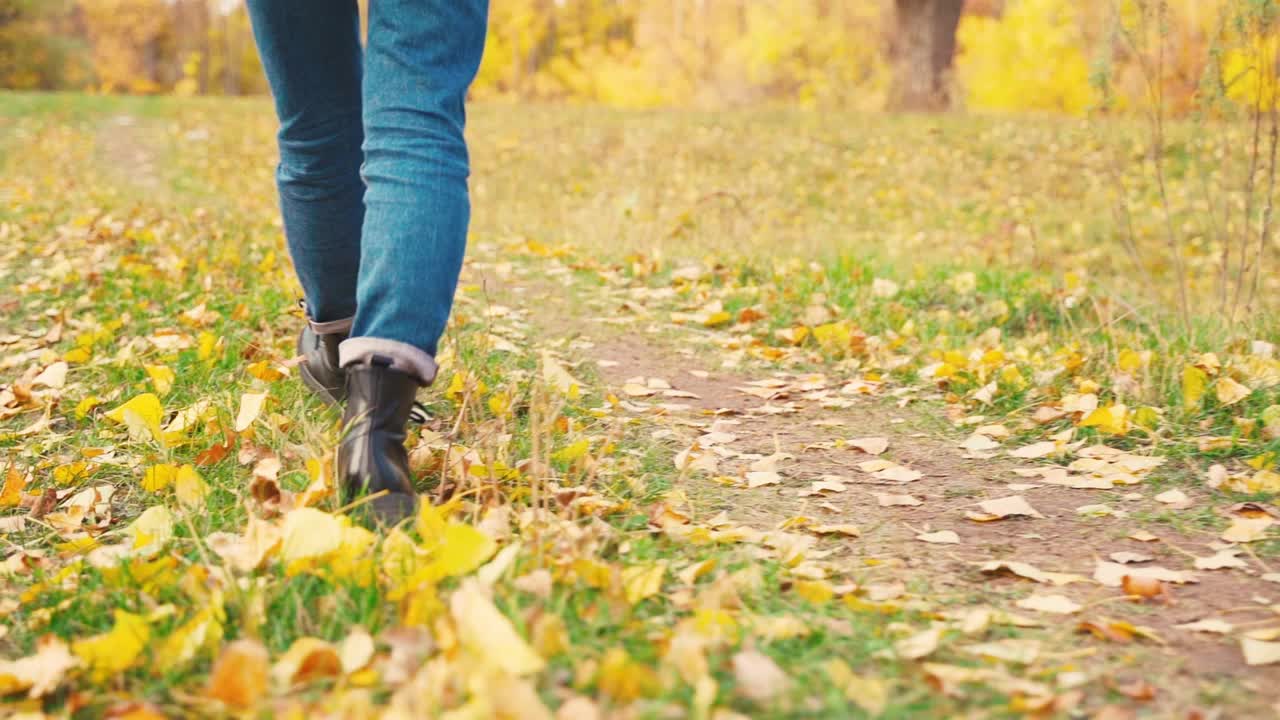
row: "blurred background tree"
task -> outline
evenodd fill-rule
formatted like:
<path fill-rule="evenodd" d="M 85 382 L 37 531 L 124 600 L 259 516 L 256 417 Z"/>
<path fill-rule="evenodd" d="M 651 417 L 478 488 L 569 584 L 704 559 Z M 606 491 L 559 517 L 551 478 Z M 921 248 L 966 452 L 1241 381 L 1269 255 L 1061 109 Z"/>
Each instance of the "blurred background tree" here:
<path fill-rule="evenodd" d="M 1241 48 L 1226 11 L 1258 0 L 737 0 L 504 0 L 492 3 L 490 41 L 474 92 L 478 97 L 586 101 L 628 107 L 684 106 L 719 107 L 773 102 L 809 106 L 930 111 L 962 107 L 984 110 L 1037 110 L 1080 114 L 1100 102 L 1093 76 L 1101 65 L 1111 74 L 1109 108 L 1120 111 L 1149 92 L 1148 53 L 1159 47 L 1163 97 L 1172 111 L 1188 110 L 1209 75 L 1213 65 L 1280 53 L 1279 43 L 1264 41 L 1276 28 L 1266 26 Z M 0 0 L 0 88 L 142 93 L 255 94 L 266 91 L 242 0 Z M 1145 16 L 1158 4 L 1163 19 L 1155 45 L 1114 31 L 1128 18 Z"/>

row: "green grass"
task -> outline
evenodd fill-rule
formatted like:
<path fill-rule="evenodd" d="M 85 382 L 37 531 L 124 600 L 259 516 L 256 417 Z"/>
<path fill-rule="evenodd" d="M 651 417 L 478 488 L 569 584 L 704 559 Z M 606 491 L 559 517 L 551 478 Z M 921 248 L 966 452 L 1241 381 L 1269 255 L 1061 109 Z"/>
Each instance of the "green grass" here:
<path fill-rule="evenodd" d="M 1025 423 L 1031 409 L 1093 384 L 1100 398 L 1164 410 L 1154 430 L 1110 438 L 1085 427 L 1078 437 L 1159 452 L 1197 471 L 1168 471 L 1154 483 L 1195 487 L 1201 466 L 1280 450 L 1280 439 L 1204 454 L 1195 450 L 1195 434 L 1233 434 L 1237 418 L 1258 418 L 1275 400 L 1273 388 L 1232 407 L 1181 407 L 1180 370 L 1200 352 L 1220 352 L 1225 365 L 1245 367 L 1241 340 L 1276 338 L 1273 320 L 1232 332 L 1203 321 L 1190 336 L 1158 308 L 1170 287 L 1137 287 L 1116 243 L 1103 187 L 1105 151 L 1077 121 L 1046 119 L 831 117 L 800 113 L 635 115 L 591 108 L 532 107 L 515 122 L 508 108 L 481 107 L 473 112 L 474 242 L 483 263 L 511 262 L 537 276 L 548 264 L 513 241 L 527 239 L 565 250 L 576 294 L 591 300 L 620 287 L 674 290 L 649 304 L 654 313 L 692 312 L 717 299 L 730 314 L 761 306 L 766 317 L 738 331 L 756 340 L 753 367 L 885 377 L 963 410 L 1004 422 L 1025 442 L 1074 425 L 1070 419 L 1042 428 Z M 4 385 L 81 347 L 92 357 L 73 362 L 66 387 L 45 405 L 0 421 L 0 468 L 31 472 L 31 489 L 56 488 L 54 470 L 84 458 L 84 448 L 111 448 L 118 458 L 75 486 L 113 485 L 112 522 L 99 542 L 111 545 L 145 508 L 164 503 L 179 516 L 172 541 L 154 556 L 95 568 L 61 533 L 37 523 L 4 536 L 7 556 L 30 552 L 32 570 L 6 577 L 0 600 L 19 603 L 0 645 L 7 659 L 29 654 L 46 633 L 72 642 L 111 630 L 115 609 L 150 616 L 151 642 L 136 661 L 98 682 L 79 670 L 67 680 L 86 716 L 99 716 L 128 699 L 146 700 L 177 717 L 194 711 L 222 641 L 256 637 L 277 660 L 301 637 L 341 642 L 357 625 L 377 635 L 414 617 L 437 634 L 434 659 L 457 687 L 447 706 L 467 701 L 466 683 L 480 677 L 451 633 L 448 599 L 460 577 L 408 590 L 375 571 L 344 574 L 325 566 L 290 574 L 277 556 L 259 571 L 227 583 L 207 539 L 215 533 L 242 533 L 250 517 L 279 520 L 247 497 L 253 467 L 231 454 L 198 470 L 212 491 L 198 512 L 180 513 L 170 491 L 150 493 L 140 486 L 146 466 L 187 464 L 227 437 L 243 393 L 267 390 L 270 403 L 238 447 L 260 446 L 281 460 L 280 488 L 297 494 L 311 482 L 307 461 L 323 461 L 336 436 L 337 415 L 308 396 L 294 379 L 257 379 L 247 367 L 291 357 L 298 291 L 281 241 L 273 185 L 273 123 L 267 102 L 0 95 L 0 114 L 10 129 L 0 140 L 0 294 L 15 351 L 32 353 L 0 370 Z M 829 680 L 824 664 L 835 658 L 891 689 L 883 718 L 1019 715 L 1015 694 L 987 684 L 952 697 L 928 689 L 919 664 L 884 655 L 898 639 L 928 627 L 940 609 L 992 602 L 985 592 L 934 602 L 932 585 L 917 577 L 899 602 L 865 603 L 854 593 L 817 603 L 800 597 L 786 564 L 742 544 L 682 542 L 650 529 L 648 512 L 681 491 L 669 448 L 651 441 L 652 425 L 600 411 L 604 388 L 588 362 L 572 368 L 585 394 L 555 393 L 540 380 L 539 351 L 559 341 L 530 330 L 513 354 L 486 345 L 488 293 L 467 284 L 460 294 L 430 427 L 496 469 L 545 461 L 562 487 L 585 484 L 622 510 L 597 516 L 558 509 L 547 529 L 517 528 L 524 546 L 493 598 L 523 637 L 537 637 L 539 617 L 558 617 L 568 641 L 531 685 L 550 707 L 577 693 L 646 718 L 691 712 L 696 692 L 664 656 L 675 631 L 724 621 L 723 636 L 707 643 L 704 662 L 719 691 L 714 705 L 758 717 L 869 717 Z M 176 377 L 163 402 L 167 415 L 207 400 L 213 413 L 176 445 L 131 438 L 103 412 L 154 388 L 146 365 L 165 365 Z M 530 509 L 537 473 L 513 473 L 497 484 L 477 472 L 451 478 L 454 519 L 476 522 L 490 506 Z M 226 613 L 218 643 L 155 672 L 160 644 L 205 605 L 216 588 Z M 738 692 L 731 657 L 752 645 L 775 659 L 794 686 L 770 703 L 753 703 Z M 794 348 L 776 334 L 799 326 L 814 303 L 831 308 L 829 323 L 878 341 L 870 351 L 808 339 Z M 603 580 L 572 564 L 587 558 L 614 573 L 668 560 L 663 591 L 632 604 L 616 576 Z M 1191 511 L 1134 517 L 1194 534 L 1222 527 L 1213 510 L 1243 497 L 1223 494 Z M 1122 391 L 1115 378 L 1121 349 L 1154 351 L 1137 392 Z M 352 689 L 343 680 L 278 694 L 283 707 L 336 699 Z M 807 634 L 767 641 L 751 630 L 755 618 L 793 618 Z M 750 580 L 727 607 L 698 608 L 696 598 L 735 577 Z M 516 589 L 508 580 L 543 567 L 554 572 L 549 598 Z M 938 657 L 950 665 L 993 666 L 950 649 L 968 640 L 951 630 Z M 989 406 L 966 399 L 1008 366 L 1015 369 Z M 673 578 L 674 571 L 709 558 L 718 566 L 688 588 Z M 982 334 L 999 327 L 1000 362 L 958 362 L 993 343 Z M 921 381 L 919 370 L 942 361 L 958 365 L 946 381 Z M 54 425 L 33 436 L 12 436 L 47 408 Z M 588 463 L 549 455 L 589 439 Z M 59 322 L 63 337 L 41 346 L 30 336 Z M 995 626 L 986 640 L 1047 634 Z M 66 688 L 43 701 L 53 712 L 71 707 Z M 190 345 L 171 349 L 151 340 L 174 331 Z M 901 286 L 893 298 L 873 292 L 876 277 Z M 102 402 L 81 419 L 73 409 L 91 394 Z M 618 647 L 627 653 L 622 668 L 601 669 Z M 1120 295 L 1142 306 L 1142 316 L 1125 316 Z M 1110 131 L 1131 139 L 1141 128 L 1117 123 Z M 462 394 L 448 392 L 454 373 L 467 377 Z M 1026 679 L 1051 681 L 1055 670 L 1042 666 Z M 691 262 L 707 271 L 691 281 L 680 274 Z M 939 422 L 915 419 L 930 432 L 954 432 Z M 1175 195 L 1191 207 L 1191 176 Z M 963 272 L 975 272 L 973 289 L 956 286 Z M 1274 556 L 1278 543 L 1259 543 L 1259 555 Z M 1145 212 L 1138 225 L 1153 228 L 1161 218 Z M 1042 382 L 1035 375 L 1060 366 L 1067 369 Z M 397 690 L 374 685 L 380 703 Z M 557 346 L 567 366 L 581 359 Z M 184 315 L 203 303 L 209 317 Z M 870 569 L 849 579 L 874 582 Z"/>

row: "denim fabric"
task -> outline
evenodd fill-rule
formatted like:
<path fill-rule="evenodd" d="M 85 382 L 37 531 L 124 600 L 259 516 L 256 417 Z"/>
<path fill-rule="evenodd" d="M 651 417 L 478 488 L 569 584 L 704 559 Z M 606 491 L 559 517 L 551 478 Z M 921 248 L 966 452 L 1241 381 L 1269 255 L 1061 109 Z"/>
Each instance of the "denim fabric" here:
<path fill-rule="evenodd" d="M 313 321 L 326 322 L 355 316 L 351 336 L 389 341 L 373 345 L 434 356 L 449 315 L 464 254 L 470 211 L 467 184 L 469 161 L 463 134 L 465 94 L 477 71 L 484 47 L 488 0 L 374 0 L 370 1 L 368 40 L 362 57 L 355 0 L 249 0 L 247 6 L 280 121 L 278 185 L 287 241 Z M 423 357 L 407 358 L 408 366 L 423 367 Z"/>

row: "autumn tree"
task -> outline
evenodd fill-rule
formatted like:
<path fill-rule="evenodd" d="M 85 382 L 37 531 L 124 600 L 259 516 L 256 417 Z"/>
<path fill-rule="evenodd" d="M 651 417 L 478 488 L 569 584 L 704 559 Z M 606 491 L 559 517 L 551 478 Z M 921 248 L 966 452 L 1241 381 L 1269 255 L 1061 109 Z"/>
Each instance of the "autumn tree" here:
<path fill-rule="evenodd" d="M 956 31 L 964 8 L 965 0 L 895 0 L 895 25 L 892 44 L 894 75 L 889 101 L 891 109 L 919 111 L 935 111 L 948 109 L 952 101 L 950 74 L 956 49 Z"/>

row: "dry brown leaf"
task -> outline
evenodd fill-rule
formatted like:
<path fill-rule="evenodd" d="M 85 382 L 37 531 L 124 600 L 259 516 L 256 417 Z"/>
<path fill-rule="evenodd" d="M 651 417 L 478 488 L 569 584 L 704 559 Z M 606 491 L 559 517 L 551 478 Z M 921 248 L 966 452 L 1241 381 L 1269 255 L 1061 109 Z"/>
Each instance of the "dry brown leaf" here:
<path fill-rule="evenodd" d="M 808 531 L 818 534 L 835 534 L 844 535 L 850 537 L 860 537 L 860 530 L 855 525 L 849 524 L 825 524 L 810 527 Z"/>
<path fill-rule="evenodd" d="M 889 442 L 887 438 L 883 437 L 866 437 L 862 438 L 858 438 L 848 441 L 849 445 L 865 453 L 873 455 L 879 455 L 884 453 L 889 448 Z"/>
<path fill-rule="evenodd" d="M 761 703 L 766 702 L 785 692 L 791 684 L 790 680 L 771 658 L 753 649 L 737 652 L 732 658 L 732 666 L 738 692 L 749 699 Z"/>
<path fill-rule="evenodd" d="M 925 657 L 933 653 L 937 648 L 945 631 L 945 627 L 937 626 L 898 641 L 894 644 L 894 649 L 898 657 L 902 659 L 913 660 Z"/>
<path fill-rule="evenodd" d="M 1130 576 L 1136 579 L 1146 579 L 1179 584 L 1195 583 L 1199 580 L 1194 573 L 1183 571 L 1176 571 L 1157 566 L 1145 567 L 1133 567 L 1101 560 L 1097 560 L 1093 578 L 1102 585 L 1110 587 L 1122 587 L 1125 576 Z"/>
<path fill-rule="evenodd" d="M 1245 517 L 1237 516 L 1232 519 L 1232 523 L 1220 536 L 1223 541 L 1238 543 L 1245 543 L 1254 542 L 1265 538 L 1269 529 L 1276 521 L 1269 516 L 1255 517 Z"/>
<path fill-rule="evenodd" d="M 907 483 L 917 481 L 923 477 L 923 473 L 903 466 L 892 465 L 888 467 L 873 473 L 874 479 L 884 480 L 901 483 Z"/>
<path fill-rule="evenodd" d="M 985 522 L 1017 516 L 1023 516 L 1043 519 L 1044 515 L 1035 510 L 1020 494 L 1003 498 L 984 501 L 978 504 L 983 512 L 979 513 L 971 511 L 965 514 L 968 519 L 980 522 Z"/>
<path fill-rule="evenodd" d="M 67 672 L 81 664 L 78 658 L 73 655 L 65 642 L 52 634 L 38 640 L 35 654 L 11 661 L 0 661 L 0 695 L 6 695 L 24 690 L 29 698 L 40 698 L 50 693 L 60 685 Z"/>
<path fill-rule="evenodd" d="M 1192 622 L 1175 625 L 1176 628 L 1190 631 L 1215 634 L 1230 634 L 1235 631 L 1235 626 L 1224 620 L 1217 618 L 1210 618 Z"/>
<path fill-rule="evenodd" d="M 239 409 L 234 427 L 235 433 L 241 433 L 248 429 L 259 416 L 269 394 L 265 391 L 260 393 L 246 393 L 242 395 Z"/>
<path fill-rule="evenodd" d="M 951 530 L 941 530 L 939 531 L 917 534 L 914 539 L 933 544 L 956 544 L 960 543 L 960 539 L 957 533 Z"/>
<path fill-rule="evenodd" d="M 1224 549 L 1208 557 L 1195 557 L 1195 568 L 1201 570 L 1213 570 L 1231 568 L 1247 568 L 1248 564 L 1238 557 L 1240 551 L 1233 549 Z"/>
<path fill-rule="evenodd" d="M 1057 614 L 1073 614 L 1078 612 L 1084 607 L 1062 595 L 1032 595 L 1015 602 L 1016 606 L 1024 609 Z"/>
<path fill-rule="evenodd" d="M 1143 599 L 1158 598 L 1163 598 L 1167 596 L 1167 589 L 1161 581 L 1150 577 L 1126 575 L 1121 578 L 1121 587 L 1126 595 Z"/>
<path fill-rule="evenodd" d="M 1252 666 L 1270 665 L 1280 663 L 1280 642 L 1271 642 L 1245 637 L 1240 639 L 1240 645 L 1246 664 Z"/>
<path fill-rule="evenodd" d="M 1061 586 L 1077 582 L 1089 582 L 1088 578 L 1075 574 L 1048 572 L 1040 570 L 1029 563 L 1014 561 L 993 560 L 978 564 L 980 571 L 989 573 L 1008 572 L 1018 576 L 1038 582 Z"/>
<path fill-rule="evenodd" d="M 782 478 L 779 473 L 771 471 L 753 471 L 746 473 L 747 488 L 752 489 L 768 485 L 773 485 L 780 484 Z"/>
<path fill-rule="evenodd" d="M 269 674 L 269 656 L 267 650 L 255 640 L 238 640 L 226 646 L 212 669 L 206 694 L 234 708 L 247 709 L 254 707 L 266 693 Z"/>
<path fill-rule="evenodd" d="M 921 501 L 908 494 L 900 494 L 880 493 L 873 493 L 877 500 L 880 507 L 901 506 L 918 506 L 923 504 Z"/>
<path fill-rule="evenodd" d="M 271 670 L 272 676 L 277 684 L 286 688 L 309 683 L 320 679 L 336 677 L 342 674 L 342 661 L 337 649 L 332 644 L 314 637 L 303 637 L 297 639 L 275 664 Z"/>

